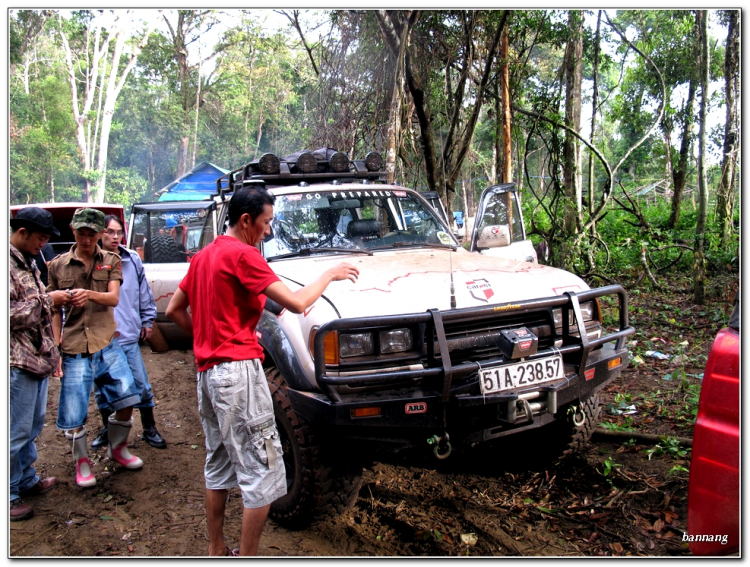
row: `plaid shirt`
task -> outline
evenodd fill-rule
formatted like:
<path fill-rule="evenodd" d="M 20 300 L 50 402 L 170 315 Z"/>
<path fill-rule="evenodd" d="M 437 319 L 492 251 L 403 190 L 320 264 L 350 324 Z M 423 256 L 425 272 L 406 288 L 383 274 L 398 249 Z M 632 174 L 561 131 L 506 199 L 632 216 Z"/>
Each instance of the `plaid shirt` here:
<path fill-rule="evenodd" d="M 10 365 L 24 370 L 43 378 L 53 373 L 57 368 L 60 355 L 54 339 L 52 324 L 53 301 L 50 295 L 46 294 L 36 265 L 32 260 L 28 259 L 10 243 L 9 273 L 10 277 L 9 293 L 10 337 Z"/>

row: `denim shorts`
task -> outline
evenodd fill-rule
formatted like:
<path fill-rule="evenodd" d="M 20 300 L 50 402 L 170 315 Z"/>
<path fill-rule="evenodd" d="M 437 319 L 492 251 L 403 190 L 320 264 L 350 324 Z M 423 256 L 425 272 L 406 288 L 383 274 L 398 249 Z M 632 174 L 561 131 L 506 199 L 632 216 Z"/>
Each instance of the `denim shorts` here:
<path fill-rule="evenodd" d="M 272 399 L 260 361 L 253 359 L 218 364 L 198 374 L 198 390 L 199 411 L 206 439 L 206 461 L 204 469 L 207 490 L 220 490 L 240 486 L 244 508 L 260 508 L 270 504 L 287 493 L 286 475 L 281 444 L 275 422 Z"/>
<path fill-rule="evenodd" d="M 148 380 L 148 377 L 138 342 L 120 345 L 127 358 L 136 386 L 140 393 L 140 401 L 134 406 L 137 408 L 153 408 L 155 404 L 153 398 L 152 388 Z M 94 387 L 95 400 L 98 408 L 103 409 L 110 410 L 104 397 L 95 382 Z"/>
<path fill-rule="evenodd" d="M 63 355 L 63 376 L 61 380 L 61 386 L 57 422 L 57 428 L 63 430 L 77 429 L 86 423 L 88 412 L 88 402 L 94 382 L 113 412 L 132 406 L 140 401 L 140 393 L 136 385 L 125 354 L 115 338 L 107 347 L 93 354 L 87 355 Z"/>

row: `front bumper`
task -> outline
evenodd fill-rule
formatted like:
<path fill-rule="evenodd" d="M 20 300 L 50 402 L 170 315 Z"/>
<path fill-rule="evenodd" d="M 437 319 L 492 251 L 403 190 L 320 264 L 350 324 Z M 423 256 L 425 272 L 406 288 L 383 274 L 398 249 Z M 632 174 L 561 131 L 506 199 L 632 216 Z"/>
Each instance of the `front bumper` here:
<path fill-rule="evenodd" d="M 426 438 L 439 430 L 448 430 L 454 438 L 465 438 L 473 442 L 499 437 L 525 429 L 536 428 L 555 420 L 561 409 L 587 399 L 616 378 L 628 362 L 628 350 L 606 345 L 590 354 L 582 381 L 572 365 L 566 365 L 566 376 L 559 381 L 506 393 L 483 396 L 470 393 L 469 384 L 451 389 L 448 402 L 442 402 L 442 392 L 419 387 L 391 389 L 367 393 L 342 395 L 335 403 L 322 393 L 288 390 L 291 403 L 296 413 L 305 420 L 328 429 L 335 429 L 338 436 L 405 443 Z M 380 414 L 373 417 L 354 417 L 354 410 L 378 407 Z M 619 358 L 621 362 L 616 368 L 609 368 L 610 362 Z"/>
<path fill-rule="evenodd" d="M 478 441 L 501 436 L 523 429 L 539 427 L 556 419 L 561 409 L 585 400 L 616 378 L 627 365 L 629 358 L 624 339 L 636 330 L 628 324 L 626 293 L 621 286 L 609 286 L 579 293 L 567 292 L 561 296 L 506 305 L 442 312 L 436 310 L 403 316 L 334 320 L 320 327 L 314 340 L 317 381 L 324 393 L 288 390 L 294 411 L 305 420 L 323 427 L 335 429 L 337 435 L 403 442 L 437 430 L 450 430 L 451 434 Z M 486 316 L 499 313 L 504 316 L 562 307 L 564 316 L 561 346 L 541 349 L 527 360 L 539 359 L 556 354 L 562 354 L 565 370 L 564 379 L 487 396 L 479 393 L 477 377 L 480 364 L 471 360 L 452 365 L 443 325 L 453 319 Z M 348 376 L 326 374 L 324 347 L 325 334 L 332 331 L 410 323 L 426 323 L 429 336 L 435 336 L 442 356 L 437 356 L 428 348 L 428 360 L 425 368 Z M 567 318 L 570 309 L 580 329 L 584 327 L 579 303 L 614 294 L 619 298 L 619 329 L 596 339 L 571 334 Z M 363 387 L 380 386 L 380 390 L 355 393 L 340 393 L 335 386 Z M 355 409 L 378 408 L 377 416 L 355 417 Z M 481 362 L 482 367 L 506 364 L 514 362 L 500 358 Z"/>

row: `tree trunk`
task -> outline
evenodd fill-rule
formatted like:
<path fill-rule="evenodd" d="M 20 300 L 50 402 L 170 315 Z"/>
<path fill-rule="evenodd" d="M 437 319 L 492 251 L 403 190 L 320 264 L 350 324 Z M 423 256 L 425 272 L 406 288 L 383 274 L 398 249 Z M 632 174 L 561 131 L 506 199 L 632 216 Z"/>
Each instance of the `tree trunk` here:
<path fill-rule="evenodd" d="M 575 244 L 581 213 L 580 154 L 580 145 L 574 136 L 566 130 L 563 148 L 563 221 L 560 266 L 571 271 L 579 252 Z M 569 37 L 565 55 L 566 85 L 565 125 L 576 132 L 580 132 L 583 31 L 583 20 L 581 11 L 570 10 L 568 21 Z"/>
<path fill-rule="evenodd" d="M 101 35 L 101 29 L 97 27 L 95 36 L 94 59 L 90 71 L 85 78 L 87 82 L 84 85 L 86 95 L 83 105 L 79 108 L 78 81 L 76 74 L 76 67 L 73 62 L 72 54 L 67 37 L 63 29 L 61 18 L 59 18 L 60 22 L 59 31 L 65 56 L 65 60 L 71 92 L 71 98 L 74 121 L 76 125 L 76 139 L 80 153 L 84 176 L 84 202 L 92 202 L 91 166 L 92 156 L 92 150 L 86 136 L 86 125 L 93 101 L 99 72 L 99 64 L 108 50 L 109 44 L 109 38 L 105 39 L 100 49 L 99 42 Z"/>
<path fill-rule="evenodd" d="M 493 146 L 493 154 L 492 175 L 491 184 L 502 183 L 503 175 L 503 120 L 502 116 L 503 110 L 501 95 L 502 97 L 502 89 L 500 86 L 500 81 L 496 79 L 495 84 L 494 95 L 495 125 L 495 134 Z M 502 75 L 502 71 L 499 73 Z"/>
<path fill-rule="evenodd" d="M 502 110 L 502 132 L 503 136 L 502 179 L 503 184 L 512 182 L 512 159 L 511 136 L 511 115 L 509 65 L 509 45 L 508 28 L 504 27 L 501 38 L 501 46 L 500 50 L 501 68 Z"/>
<path fill-rule="evenodd" d="M 598 103 L 598 71 L 600 48 L 600 34 L 602 10 L 598 11 L 596 32 L 594 42 L 593 82 L 592 105 L 591 131 L 589 140 L 593 145 L 596 131 L 596 118 Z M 595 209 L 594 204 L 595 180 L 595 165 L 593 152 L 589 151 L 588 172 L 589 176 L 588 185 L 588 206 L 589 214 L 593 214 Z"/>
<path fill-rule="evenodd" d="M 389 114 L 389 125 L 387 133 L 387 140 L 385 165 L 388 176 L 388 184 L 395 183 L 395 172 L 398 149 L 401 145 L 402 129 L 402 107 L 405 94 L 404 75 L 404 58 L 409 39 L 410 27 L 407 20 L 400 39 L 398 54 L 396 58 L 396 67 Z"/>
<path fill-rule="evenodd" d="M 681 202 L 687 176 L 690 147 L 692 140 L 692 129 L 693 123 L 694 103 L 696 91 L 696 78 L 695 73 L 690 79 L 688 91 L 688 96 L 683 109 L 683 127 L 681 144 L 678 164 L 674 172 L 674 189 L 672 201 L 672 208 L 670 218 L 668 222 L 668 227 L 674 230 L 679 220 Z M 699 33 L 696 21 L 696 38 Z"/>
<path fill-rule="evenodd" d="M 708 11 L 700 10 L 695 13 L 699 25 L 701 53 L 700 60 L 700 70 L 701 92 L 699 144 L 698 161 L 698 175 L 699 205 L 694 248 L 694 300 L 696 304 L 701 305 L 705 304 L 705 236 L 708 202 L 708 189 L 706 183 L 706 176 L 705 165 L 707 118 L 709 76 L 709 60 L 710 54 L 708 46 Z"/>
<path fill-rule="evenodd" d="M 739 10 L 728 10 L 729 19 L 725 55 L 724 77 L 725 81 L 725 98 L 726 114 L 720 184 L 716 196 L 716 213 L 721 232 L 721 244 L 724 249 L 729 246 L 732 232 L 732 226 L 734 199 L 734 179 L 739 139 L 737 135 L 737 94 L 736 89 L 739 73 Z"/>
<path fill-rule="evenodd" d="M 136 63 L 139 55 L 149 38 L 153 27 L 149 27 L 138 45 L 133 48 L 133 52 L 129 61 L 118 77 L 118 73 L 120 69 L 120 60 L 123 46 L 130 35 L 128 25 L 124 25 L 117 30 L 115 37 L 115 45 L 110 66 L 110 74 L 108 79 L 104 102 L 104 106 L 101 118 L 101 132 L 99 138 L 99 148 L 97 164 L 97 170 L 100 176 L 97 189 L 96 202 L 103 203 L 105 196 L 108 148 L 109 137 L 115 108 L 115 103 L 123 87 L 126 80 Z"/>

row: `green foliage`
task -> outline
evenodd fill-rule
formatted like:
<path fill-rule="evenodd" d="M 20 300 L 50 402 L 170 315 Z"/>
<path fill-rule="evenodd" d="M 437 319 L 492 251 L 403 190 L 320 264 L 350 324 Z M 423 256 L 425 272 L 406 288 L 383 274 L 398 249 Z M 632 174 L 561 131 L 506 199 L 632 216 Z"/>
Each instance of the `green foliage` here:
<path fill-rule="evenodd" d="M 603 471 L 597 471 L 610 481 L 612 476 L 614 476 L 615 470 L 616 468 L 620 468 L 622 465 L 615 463 L 611 456 L 604 461 L 603 466 Z"/>
<path fill-rule="evenodd" d="M 650 461 L 653 456 L 666 456 L 675 459 L 682 459 L 688 457 L 691 450 L 681 445 L 678 439 L 668 436 L 660 437 L 661 441 L 653 447 L 644 451 Z"/>

